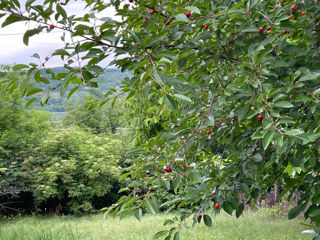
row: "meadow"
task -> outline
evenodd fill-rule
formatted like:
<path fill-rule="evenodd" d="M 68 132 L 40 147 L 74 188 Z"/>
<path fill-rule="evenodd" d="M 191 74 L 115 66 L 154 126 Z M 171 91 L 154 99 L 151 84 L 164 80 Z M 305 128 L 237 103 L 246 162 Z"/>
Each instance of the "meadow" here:
<path fill-rule="evenodd" d="M 150 240 L 156 232 L 164 229 L 169 226 L 163 226 L 164 220 L 174 216 L 170 215 L 145 216 L 140 222 L 133 217 L 129 217 L 121 220 L 117 218 L 107 217 L 104 220 L 103 215 L 93 215 L 81 217 L 72 217 L 68 216 L 62 217 L 48 217 L 38 216 L 15 218 L 1 222 L 0 229 L 0 239 L 3 240 Z M 189 240 L 224 240 L 228 239 L 247 240 L 310 240 L 312 235 L 300 233 L 307 228 L 300 224 L 299 220 L 288 220 L 284 218 L 276 218 L 251 212 L 252 213 L 246 213 L 240 219 L 222 214 L 213 219 L 213 225 L 210 229 L 202 223 L 196 225 L 193 229 L 191 226 L 191 221 L 180 231 L 180 239 Z"/>

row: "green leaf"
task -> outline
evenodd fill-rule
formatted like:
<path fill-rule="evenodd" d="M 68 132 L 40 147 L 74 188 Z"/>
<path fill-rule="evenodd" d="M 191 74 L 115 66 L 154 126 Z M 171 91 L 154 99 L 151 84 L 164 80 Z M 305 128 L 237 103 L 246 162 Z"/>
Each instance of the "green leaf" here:
<path fill-rule="evenodd" d="M 36 97 L 29 99 L 27 103 L 25 104 L 25 108 L 27 108 L 38 98 Z"/>
<path fill-rule="evenodd" d="M 256 33 L 259 31 L 257 27 L 249 27 L 242 29 L 241 32 L 244 33 L 248 32 L 249 33 L 255 32 Z"/>
<path fill-rule="evenodd" d="M 28 45 L 29 41 L 29 38 L 34 35 L 41 33 L 41 29 L 30 29 L 32 30 L 27 30 L 25 33 L 23 37 L 23 41 L 25 45 Z"/>
<path fill-rule="evenodd" d="M 264 150 L 266 150 L 271 142 L 275 134 L 275 132 L 273 131 L 268 131 L 264 136 L 262 141 Z"/>
<path fill-rule="evenodd" d="M 203 215 L 205 225 L 209 227 L 212 227 L 212 221 L 210 216 L 205 214 L 204 217 Z"/>
<path fill-rule="evenodd" d="M 176 232 L 174 236 L 174 239 L 172 240 L 179 240 L 180 239 L 179 232 Z"/>
<path fill-rule="evenodd" d="M 104 100 L 105 98 L 104 94 L 98 89 L 96 88 L 90 88 L 90 93 L 93 98 L 100 100 Z"/>
<path fill-rule="evenodd" d="M 318 79 L 316 78 L 320 77 L 320 71 L 313 71 L 315 72 L 310 72 L 306 74 L 302 75 L 302 77 L 298 80 L 301 81 L 308 81 Z"/>
<path fill-rule="evenodd" d="M 142 217 L 142 212 L 141 208 L 140 208 L 136 210 L 134 214 L 137 220 L 141 221 Z"/>
<path fill-rule="evenodd" d="M 79 89 L 79 86 L 74 87 L 68 94 L 68 98 L 67 96 L 68 100 L 73 94 L 73 93 Z"/>
<path fill-rule="evenodd" d="M 166 95 L 164 101 L 166 105 L 170 108 L 175 111 L 177 107 L 177 103 L 175 101 L 170 95 Z"/>
<path fill-rule="evenodd" d="M 178 21 L 189 22 L 189 19 L 184 15 L 186 14 L 179 14 L 175 17 Z"/>
<path fill-rule="evenodd" d="M 145 203 L 144 201 L 144 206 L 145 206 L 148 212 L 154 215 L 158 213 L 159 212 L 159 208 L 155 202 L 157 200 L 154 198 L 152 199 L 146 199 Z"/>
<path fill-rule="evenodd" d="M 301 130 L 297 129 L 293 129 L 286 131 L 286 134 L 291 136 L 295 136 L 305 133 Z"/>
<path fill-rule="evenodd" d="M 160 76 L 157 71 L 153 71 L 153 75 L 155 79 L 155 81 L 161 85 L 165 85 L 164 84 Z"/>
<path fill-rule="evenodd" d="M 4 22 L 2 24 L 2 28 L 4 28 L 4 27 L 16 22 L 21 21 L 23 21 L 23 19 L 20 15 L 13 13 L 12 14 L 8 16 Z"/>
<path fill-rule="evenodd" d="M 172 96 L 182 100 L 189 102 L 192 102 L 192 100 L 188 97 L 184 95 L 179 94 L 175 94 Z"/>
<path fill-rule="evenodd" d="M 228 202 L 223 203 L 223 207 L 222 205 L 224 211 L 230 215 L 232 215 L 233 210 L 232 205 Z"/>
<path fill-rule="evenodd" d="M 67 19 L 67 13 L 66 12 L 60 4 L 57 4 L 56 7 L 56 11 L 60 14 L 61 14 L 64 19 Z"/>
<path fill-rule="evenodd" d="M 249 190 L 249 189 L 248 185 L 244 183 L 240 183 L 240 188 L 242 192 L 246 194 Z"/>
<path fill-rule="evenodd" d="M 184 9 L 186 9 L 191 11 L 192 12 L 199 14 L 201 14 L 201 13 L 199 9 L 200 8 L 198 8 L 194 6 L 189 6 Z"/>
<path fill-rule="evenodd" d="M 12 70 L 16 71 L 20 71 L 18 70 L 29 68 L 29 66 L 25 64 L 17 64 L 13 66 L 12 69 Z"/>
<path fill-rule="evenodd" d="M 267 129 L 272 126 L 272 122 L 273 123 L 270 119 L 263 119 L 262 123 L 263 127 L 263 129 Z"/>
<path fill-rule="evenodd" d="M 165 235 L 170 231 L 166 230 L 162 230 L 164 231 L 160 231 L 155 234 L 153 238 L 153 240 L 155 240 Z"/>
<path fill-rule="evenodd" d="M 275 107 L 284 108 L 291 108 L 295 106 L 290 103 L 291 102 L 285 101 L 278 101 L 280 102 L 276 102 L 274 105 Z"/>
<path fill-rule="evenodd" d="M 163 225 L 170 225 L 174 224 L 174 221 L 170 219 L 169 219 L 165 220 L 165 221 Z"/>
<path fill-rule="evenodd" d="M 237 116 L 240 123 L 242 120 L 246 115 L 249 110 L 249 105 L 245 105 L 244 107 L 240 108 L 240 109 L 237 114 Z"/>
<path fill-rule="evenodd" d="M 188 179 L 189 178 L 191 182 L 195 182 L 196 183 L 201 182 L 201 176 L 199 172 L 194 170 L 195 171 L 193 171 L 188 175 Z"/>
<path fill-rule="evenodd" d="M 306 205 L 307 204 L 300 204 L 290 210 L 288 214 L 288 219 L 293 219 L 295 218 L 305 209 Z"/>
<path fill-rule="evenodd" d="M 236 218 L 239 218 L 242 214 L 244 210 L 244 203 L 240 203 L 242 204 L 239 204 L 237 209 L 236 212 Z"/>
<path fill-rule="evenodd" d="M 31 87 L 32 88 L 27 88 L 26 96 L 28 96 L 41 92 L 43 92 L 43 89 L 39 88 Z"/>

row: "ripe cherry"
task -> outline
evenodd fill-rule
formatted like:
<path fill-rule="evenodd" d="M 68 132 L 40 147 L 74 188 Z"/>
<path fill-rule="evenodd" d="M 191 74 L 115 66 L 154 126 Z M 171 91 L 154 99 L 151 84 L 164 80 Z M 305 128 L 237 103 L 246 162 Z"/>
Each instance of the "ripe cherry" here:
<path fill-rule="evenodd" d="M 171 173 L 172 171 L 173 170 L 169 167 L 166 167 L 165 170 L 166 173 Z"/>
<path fill-rule="evenodd" d="M 50 29 L 54 29 L 55 27 L 55 26 L 51 24 L 49 27 Z"/>
<path fill-rule="evenodd" d="M 220 124 L 220 122 L 219 122 L 216 123 L 218 127 Z"/>
<path fill-rule="evenodd" d="M 231 72 L 231 68 L 229 66 L 228 71 Z"/>
<path fill-rule="evenodd" d="M 147 19 L 143 19 L 143 22 L 146 23 L 149 21 Z"/>
<path fill-rule="evenodd" d="M 291 14 L 289 17 L 292 19 L 294 18 L 294 15 Z"/>
<path fill-rule="evenodd" d="M 203 134 L 203 130 L 200 130 L 199 133 L 200 134 L 202 135 Z"/>
<path fill-rule="evenodd" d="M 209 135 L 212 133 L 209 129 L 207 132 L 208 136 Z"/>
<path fill-rule="evenodd" d="M 277 4 L 276 3 L 275 8 L 278 8 L 279 6 L 279 4 Z"/>
<path fill-rule="evenodd" d="M 190 18 L 191 16 L 191 12 L 189 11 L 184 13 L 187 18 Z"/>
<path fill-rule="evenodd" d="M 183 176 L 186 174 L 182 173 L 179 175 Z"/>
<path fill-rule="evenodd" d="M 271 27 L 269 27 L 268 29 L 267 27 L 267 32 L 270 33 L 271 31 Z"/>
<path fill-rule="evenodd" d="M 302 11 L 300 10 L 297 11 L 300 13 L 302 13 Z"/>
<path fill-rule="evenodd" d="M 67 4 L 63 2 L 59 3 L 63 6 L 65 6 Z"/>
<path fill-rule="evenodd" d="M 132 1 L 134 0 L 129 0 L 130 3 L 134 2 Z"/>
<path fill-rule="evenodd" d="M 282 37 L 280 36 L 282 35 L 277 35 L 278 38 Z"/>
<path fill-rule="evenodd" d="M 220 206 L 219 202 L 218 204 L 217 202 L 214 207 L 216 209 L 218 209 Z"/>
<path fill-rule="evenodd" d="M 259 32 L 263 32 L 264 30 L 264 28 L 262 26 L 260 29 L 259 27 Z"/>
<path fill-rule="evenodd" d="M 202 219 L 202 215 L 198 215 L 197 217 L 200 221 Z"/>
<path fill-rule="evenodd" d="M 151 15 L 152 14 L 156 13 L 156 11 L 152 9 L 151 11 Z"/>
<path fill-rule="evenodd" d="M 186 167 L 186 164 L 185 163 L 180 166 L 182 167 Z"/>
<path fill-rule="evenodd" d="M 291 10 L 295 10 L 296 8 L 294 4 L 293 6 L 291 6 L 290 10 L 291 8 Z"/>
<path fill-rule="evenodd" d="M 263 120 L 264 119 L 263 115 L 260 114 L 258 117 L 259 120 Z"/>
<path fill-rule="evenodd" d="M 207 29 L 210 27 L 207 25 L 205 25 L 204 28 Z"/>
<path fill-rule="evenodd" d="M 303 15 L 305 15 L 305 12 L 300 13 Z"/>
<path fill-rule="evenodd" d="M 45 57 L 45 61 L 48 61 L 49 59 L 49 57 Z"/>
<path fill-rule="evenodd" d="M 166 24 L 168 25 L 172 23 L 172 21 L 168 20 Z"/>

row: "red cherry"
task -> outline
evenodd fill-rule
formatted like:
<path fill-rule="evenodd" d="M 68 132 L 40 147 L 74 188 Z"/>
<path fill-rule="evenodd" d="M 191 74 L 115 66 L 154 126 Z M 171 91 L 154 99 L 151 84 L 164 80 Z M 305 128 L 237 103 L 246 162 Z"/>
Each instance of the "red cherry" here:
<path fill-rule="evenodd" d="M 267 32 L 270 33 L 271 31 L 271 27 L 269 27 L 268 29 L 267 27 Z"/>
<path fill-rule="evenodd" d="M 182 173 L 179 175 L 183 176 L 186 174 Z"/>
<path fill-rule="evenodd" d="M 210 27 L 207 25 L 205 25 L 204 28 L 207 29 Z"/>
<path fill-rule="evenodd" d="M 209 135 L 212 133 L 209 129 L 207 132 L 208 136 Z"/>
<path fill-rule="evenodd" d="M 156 11 L 152 9 L 151 11 L 151 15 L 152 14 L 156 13 Z"/>
<path fill-rule="evenodd" d="M 285 30 L 284 33 L 286 34 L 290 34 L 290 31 Z"/>
<path fill-rule="evenodd" d="M 48 61 L 49 59 L 49 57 L 45 57 L 45 61 Z"/>
<path fill-rule="evenodd" d="M 143 22 L 146 23 L 149 21 L 147 19 L 143 19 Z"/>
<path fill-rule="evenodd" d="M 168 20 L 166 24 L 168 25 L 172 23 L 172 21 Z"/>
<path fill-rule="evenodd" d="M 200 134 L 202 135 L 203 134 L 203 130 L 200 130 L 199 133 Z"/>
<path fill-rule="evenodd" d="M 295 17 L 291 14 L 289 17 L 292 19 Z"/>
<path fill-rule="evenodd" d="M 296 8 L 294 4 L 293 6 L 291 6 L 290 10 L 291 8 L 291 10 L 295 10 Z"/>
<path fill-rule="evenodd" d="M 140 197 L 140 195 L 138 194 L 136 194 L 136 197 Z"/>
<path fill-rule="evenodd" d="M 59 3 L 63 6 L 65 6 L 67 4 L 63 2 Z"/>
<path fill-rule="evenodd" d="M 189 11 L 184 13 L 188 19 L 189 18 L 191 17 L 191 12 Z"/>
<path fill-rule="evenodd" d="M 218 204 L 217 202 L 214 207 L 216 209 L 218 209 L 220 206 L 219 202 Z"/>
<path fill-rule="evenodd" d="M 134 0 L 129 0 L 130 3 L 134 2 L 132 1 Z"/>
<path fill-rule="evenodd" d="M 219 122 L 216 123 L 218 127 L 220 124 L 220 122 Z"/>
<path fill-rule="evenodd" d="M 258 31 L 263 32 L 264 30 L 264 28 L 262 27 L 258 29 L 260 30 Z"/>
<path fill-rule="evenodd" d="M 263 115 L 260 114 L 258 117 L 259 120 L 263 120 L 264 119 Z"/>
<path fill-rule="evenodd" d="M 302 11 L 300 10 L 297 11 L 300 13 L 302 13 Z"/>
<path fill-rule="evenodd" d="M 300 13 L 303 15 L 305 15 L 305 12 Z"/>
<path fill-rule="evenodd" d="M 55 27 L 55 26 L 51 24 L 49 27 L 50 29 L 54 29 Z"/>
<path fill-rule="evenodd" d="M 171 173 L 172 171 L 172 169 L 170 167 L 166 167 L 168 168 L 165 168 L 165 172 L 167 173 Z"/>
<path fill-rule="evenodd" d="M 277 4 L 276 3 L 275 8 L 278 8 L 279 6 L 279 4 Z"/>
<path fill-rule="evenodd" d="M 282 37 L 280 36 L 282 35 L 277 35 L 278 38 Z"/>
<path fill-rule="evenodd" d="M 231 68 L 229 66 L 228 71 L 231 72 Z"/>
<path fill-rule="evenodd" d="M 180 166 L 182 167 L 186 167 L 186 164 L 185 163 Z"/>
<path fill-rule="evenodd" d="M 202 219 L 202 215 L 198 215 L 197 217 L 200 221 Z"/>

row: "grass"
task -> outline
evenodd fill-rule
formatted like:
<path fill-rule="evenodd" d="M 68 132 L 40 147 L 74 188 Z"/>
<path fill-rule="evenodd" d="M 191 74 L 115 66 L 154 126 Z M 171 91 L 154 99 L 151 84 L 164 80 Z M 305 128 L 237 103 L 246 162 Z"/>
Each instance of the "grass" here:
<path fill-rule="evenodd" d="M 138 222 L 133 216 L 122 220 L 110 218 L 103 219 L 102 215 L 93 215 L 79 218 L 73 217 L 53 217 L 49 218 L 43 217 L 27 217 L 17 218 L 0 223 L 0 239 L 3 240 L 137 240 L 152 239 L 154 234 L 158 231 L 163 230 L 169 226 L 163 226 L 163 220 L 174 217 L 171 215 L 145 216 L 141 222 Z M 188 222 L 187 226 L 182 229 L 180 233 L 180 239 L 187 240 L 225 240 L 229 239 L 238 240 L 310 240 L 313 235 L 301 234 L 301 231 L 305 229 L 297 220 L 288 220 L 281 218 L 275 219 L 259 214 L 251 213 L 247 213 L 239 219 L 225 215 L 220 215 L 213 219 L 213 225 L 210 229 L 202 223 L 195 226 L 195 228 L 191 228 L 191 222 Z"/>

